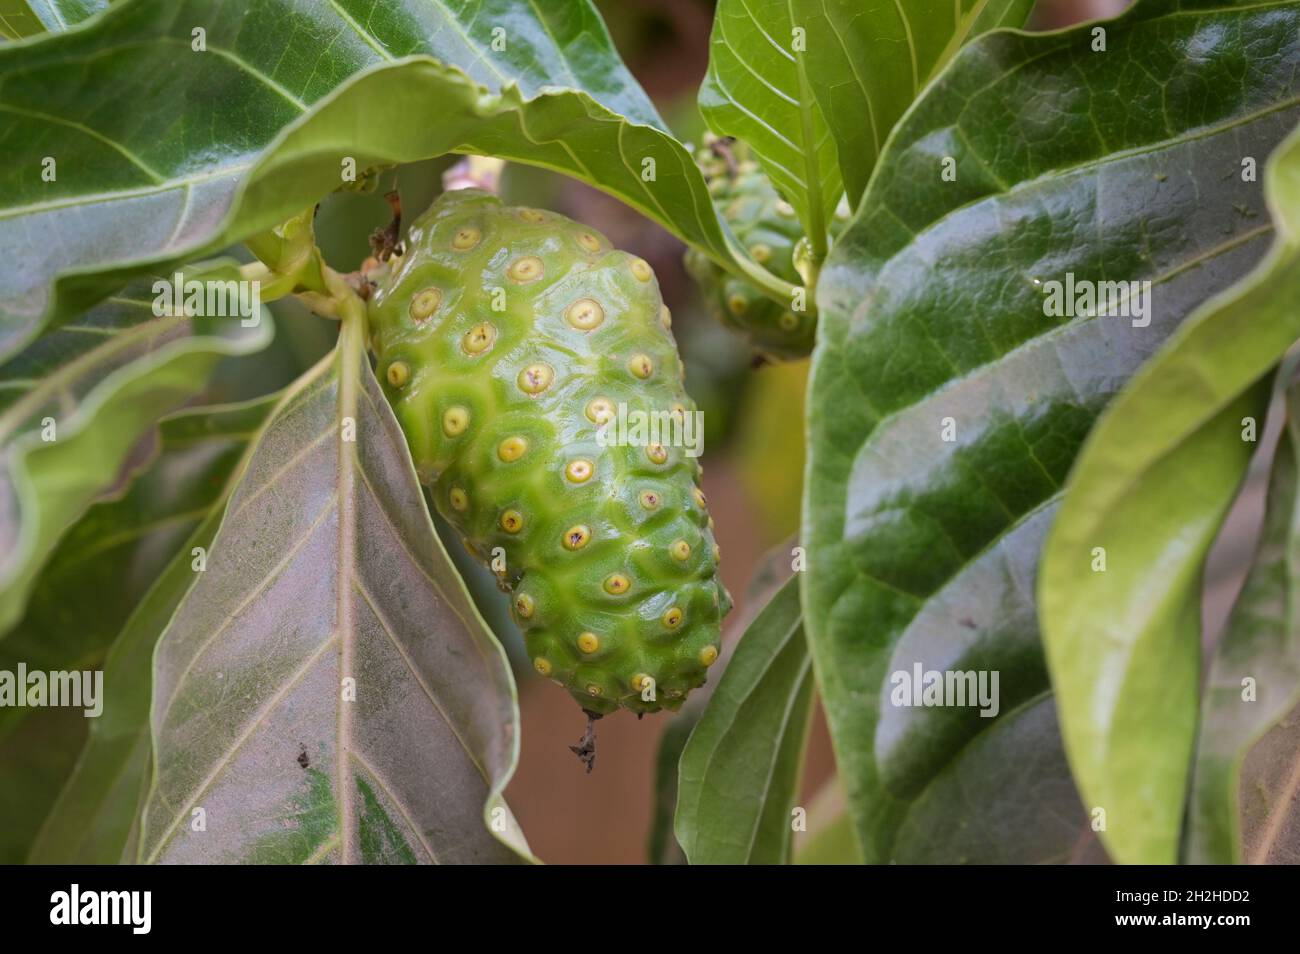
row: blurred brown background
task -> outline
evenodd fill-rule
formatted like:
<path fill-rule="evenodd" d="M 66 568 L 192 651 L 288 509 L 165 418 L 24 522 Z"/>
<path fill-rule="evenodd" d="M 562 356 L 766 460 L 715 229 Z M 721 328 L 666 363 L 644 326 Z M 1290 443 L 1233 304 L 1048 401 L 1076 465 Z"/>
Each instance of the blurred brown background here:
<path fill-rule="evenodd" d="M 602 229 L 617 246 L 634 251 L 651 262 L 660 280 L 688 366 L 688 388 L 706 412 L 710 429 L 704 457 L 705 490 L 715 517 L 723 556 L 722 575 L 738 605 L 729 618 L 724 642 L 734 641 L 747 615 L 746 590 L 759 559 L 797 530 L 802 460 L 802 389 L 807 363 L 750 370 L 738 342 L 721 335 L 703 315 L 681 266 L 682 246 L 675 239 L 610 198 L 567 179 L 514 166 L 503 189 L 508 198 L 551 207 Z M 550 863 L 644 863 L 653 807 L 655 758 L 660 736 L 672 715 L 647 716 L 642 722 L 624 711 L 597 723 L 598 753 L 595 771 L 588 776 L 568 748 L 580 738 L 586 721 L 568 695 L 524 666 L 517 666 L 522 710 L 522 756 L 506 796 L 537 856 Z M 684 140 L 698 142 L 704 130 L 693 100 L 706 69 L 713 5 L 705 0 L 608 0 L 599 3 L 622 54 L 669 124 Z M 1121 12 L 1128 0 L 1039 0 L 1031 27 L 1045 30 Z M 829 738 L 819 712 L 810 738 L 803 802 L 807 806 L 834 774 Z M 725 402 L 726 394 L 740 394 L 740 401 Z"/>

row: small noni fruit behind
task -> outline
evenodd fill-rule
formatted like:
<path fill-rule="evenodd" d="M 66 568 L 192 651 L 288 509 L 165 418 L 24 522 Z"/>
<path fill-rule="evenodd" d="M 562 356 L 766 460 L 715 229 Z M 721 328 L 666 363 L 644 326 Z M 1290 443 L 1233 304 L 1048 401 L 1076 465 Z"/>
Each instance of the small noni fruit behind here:
<path fill-rule="evenodd" d="M 718 656 L 720 623 L 731 602 L 717 575 L 718 552 L 699 482 L 700 467 L 666 426 L 658 442 L 604 440 L 598 428 L 613 439 L 620 408 L 631 422 L 639 411 L 657 415 L 660 424 L 684 423 L 695 407 L 681 385 L 682 368 L 655 276 L 646 261 L 616 249 L 598 232 L 552 212 L 505 206 L 491 193 L 469 188 L 446 193 L 412 225 L 402 256 L 390 258 L 370 296 L 370 322 L 380 378 L 410 445 L 413 460 L 439 511 L 461 532 L 470 551 L 490 565 L 512 597 L 513 612 L 536 670 L 565 686 L 591 715 L 623 707 L 639 713 L 678 708 Z"/>
<path fill-rule="evenodd" d="M 708 182 L 714 205 L 752 259 L 777 277 L 796 286 L 804 284 L 797 264 L 805 239 L 795 209 L 779 195 L 742 143 L 731 140 L 717 140 L 697 153 L 697 161 Z M 691 248 L 685 256 L 686 269 L 698 285 L 707 308 L 716 319 L 745 337 L 757 353 L 774 360 L 798 359 L 811 353 L 815 340 L 817 320 L 814 314 L 793 311 L 789 303 L 775 302 L 754 284 L 729 274 L 702 253 Z M 848 205 L 843 203 L 830 224 L 831 235 L 840 233 L 848 217 Z"/>

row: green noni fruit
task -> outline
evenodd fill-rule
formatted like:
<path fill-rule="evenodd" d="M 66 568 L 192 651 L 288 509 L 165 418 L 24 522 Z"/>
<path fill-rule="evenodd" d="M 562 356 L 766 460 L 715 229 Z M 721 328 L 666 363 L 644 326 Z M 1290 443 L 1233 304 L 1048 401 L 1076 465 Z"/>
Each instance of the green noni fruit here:
<path fill-rule="evenodd" d="M 795 209 L 779 195 L 741 143 L 731 143 L 720 151 L 707 147 L 697 153 L 697 161 L 704 173 L 717 209 L 752 259 L 774 275 L 796 286 L 804 284 L 795 261 L 804 234 Z M 806 312 L 796 313 L 785 303 L 774 301 L 753 284 L 729 274 L 696 249 L 686 252 L 685 267 L 698 284 L 707 307 L 720 322 L 745 336 L 757 352 L 773 359 L 796 359 L 810 354 L 815 340 L 816 317 Z M 848 211 L 843 206 L 830 226 L 833 234 L 841 230 Z"/>
<path fill-rule="evenodd" d="M 463 535 L 468 549 L 489 565 L 512 596 L 513 612 L 536 670 L 566 687 L 585 710 L 598 716 L 623 706 L 639 713 L 678 708 L 718 656 L 720 623 L 731 602 L 717 575 L 718 552 L 699 482 L 700 467 L 683 442 L 695 408 L 681 385 L 682 367 L 655 276 L 646 261 L 614 248 L 602 234 L 555 213 L 505 206 L 491 193 L 470 189 L 446 193 L 412 225 L 404 250 L 373 277 L 369 311 L 379 375 L 407 438 L 420 480 L 429 486 L 437 508 Z"/>

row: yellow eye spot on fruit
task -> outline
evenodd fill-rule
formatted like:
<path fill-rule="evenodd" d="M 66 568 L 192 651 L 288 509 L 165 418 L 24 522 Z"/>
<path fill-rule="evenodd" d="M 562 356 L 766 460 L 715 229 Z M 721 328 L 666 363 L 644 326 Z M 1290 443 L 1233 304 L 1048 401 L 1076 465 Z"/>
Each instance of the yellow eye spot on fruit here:
<path fill-rule="evenodd" d="M 523 527 L 524 519 L 522 514 L 518 510 L 510 509 L 503 512 L 499 519 L 499 524 L 502 530 L 508 533 L 513 534 L 518 533 Z"/>
<path fill-rule="evenodd" d="M 543 657 L 537 657 L 534 661 L 534 667 L 537 672 L 544 676 L 549 676 L 552 671 L 552 666 L 550 662 Z"/>
<path fill-rule="evenodd" d="M 668 458 L 668 451 L 662 444 L 654 443 L 646 446 L 645 452 L 648 459 L 653 463 L 659 465 L 664 464 Z"/>
<path fill-rule="evenodd" d="M 653 374 L 654 366 L 652 359 L 643 353 L 638 353 L 631 358 L 628 363 L 628 367 L 631 373 L 636 377 L 640 379 L 647 379 Z"/>
<path fill-rule="evenodd" d="M 630 263 L 629 267 L 634 277 L 642 282 L 648 282 L 653 276 L 653 271 L 647 262 L 640 258 L 633 258 Z"/>
<path fill-rule="evenodd" d="M 449 492 L 449 502 L 452 509 L 458 512 L 462 512 L 467 509 L 469 502 L 468 496 L 465 490 L 459 487 L 452 487 Z"/>
<path fill-rule="evenodd" d="M 574 551 L 585 547 L 591 538 L 591 533 L 589 528 L 584 525 L 575 525 L 566 531 L 562 541 L 565 548 L 569 550 Z"/>
<path fill-rule="evenodd" d="M 693 488 L 693 497 L 696 504 L 699 508 L 704 509 L 707 505 L 705 496 L 700 488 Z"/>
<path fill-rule="evenodd" d="M 666 330 L 671 328 L 672 322 L 671 312 L 667 305 L 661 305 L 660 314 L 660 320 L 662 327 Z"/>
<path fill-rule="evenodd" d="M 681 561 L 687 560 L 691 554 L 691 547 L 687 541 L 680 539 L 674 542 L 670 548 L 670 552 L 674 559 Z"/>
<path fill-rule="evenodd" d="M 795 208 L 788 202 L 784 200 L 778 200 L 775 206 L 775 210 L 780 217 L 789 218 L 795 217 Z"/>
<path fill-rule="evenodd" d="M 544 266 L 542 260 L 534 256 L 525 256 L 514 261 L 507 269 L 507 277 L 515 283 L 526 284 L 540 279 L 544 273 Z"/>
<path fill-rule="evenodd" d="M 410 368 L 405 362 L 399 361 L 395 361 L 388 366 L 386 373 L 387 380 L 394 388 L 401 388 L 406 384 L 410 376 Z"/>
<path fill-rule="evenodd" d="M 748 307 L 748 299 L 742 294 L 737 293 L 730 296 L 727 300 L 727 305 L 728 309 L 734 316 L 742 316 Z"/>
<path fill-rule="evenodd" d="M 503 440 L 498 447 L 498 458 L 505 462 L 513 462 L 518 460 L 526 453 L 528 445 L 525 438 L 518 436 L 512 436 Z"/>
<path fill-rule="evenodd" d="M 630 679 L 630 685 L 635 691 L 640 692 L 649 684 L 653 684 L 654 680 L 649 674 L 643 673 L 637 673 Z"/>
<path fill-rule="evenodd" d="M 712 531 L 715 527 L 714 519 L 710 516 L 707 522 L 708 529 Z"/>
<path fill-rule="evenodd" d="M 453 249 L 460 251 L 465 251 L 471 249 L 477 245 L 481 239 L 481 233 L 479 229 L 472 227 L 464 227 L 457 230 L 453 237 L 451 244 Z"/>
<path fill-rule="evenodd" d="M 772 255 L 772 249 L 768 245 L 761 243 L 757 243 L 749 248 L 749 253 L 755 262 L 760 264 L 764 264 L 770 260 Z"/>
<path fill-rule="evenodd" d="M 444 412 L 442 420 L 442 428 L 447 437 L 456 437 L 463 433 L 468 428 L 470 417 L 468 410 L 461 406 L 453 406 Z"/>
<path fill-rule="evenodd" d="M 640 493 L 639 500 L 642 507 L 647 510 L 652 510 L 657 508 L 661 502 L 661 496 L 658 492 L 650 490 L 645 490 Z"/>
<path fill-rule="evenodd" d="M 518 209 L 517 215 L 522 220 L 534 224 L 538 224 L 546 221 L 547 217 L 544 213 L 539 210 L 525 207 Z"/>
<path fill-rule="evenodd" d="M 615 417 L 615 410 L 612 402 L 608 398 L 598 397 L 589 402 L 585 412 L 588 419 L 599 426 L 607 423 Z"/>
<path fill-rule="evenodd" d="M 798 327 L 799 321 L 798 317 L 791 311 L 785 311 L 778 317 L 778 323 L 781 328 L 786 331 L 793 331 Z"/>
<path fill-rule="evenodd" d="M 427 321 L 437 309 L 441 303 L 443 295 L 440 289 L 431 287 L 422 290 L 413 297 L 408 309 L 410 317 L 418 324 Z"/>
<path fill-rule="evenodd" d="M 630 589 L 631 581 L 626 575 L 617 573 L 609 576 L 604 582 L 603 586 L 606 592 L 612 595 L 621 595 L 625 593 Z"/>
<path fill-rule="evenodd" d="M 579 232 L 576 237 L 577 243 L 585 250 L 592 253 L 599 252 L 602 248 L 602 244 L 599 238 L 591 232 Z"/>
<path fill-rule="evenodd" d="M 520 593 L 515 598 L 514 605 L 517 613 L 521 618 L 528 619 L 533 616 L 535 609 L 535 604 L 533 598 L 529 595 L 525 593 Z"/>
<path fill-rule="evenodd" d="M 565 470 L 566 476 L 569 481 L 575 483 L 582 483 L 588 480 L 591 476 L 593 472 L 593 465 L 590 460 L 582 459 L 576 459 L 568 463 Z"/>
<path fill-rule="evenodd" d="M 707 667 L 712 665 L 718 659 L 718 651 L 716 647 L 712 646 L 707 646 L 699 652 L 699 659 L 702 664 Z"/>
<path fill-rule="evenodd" d="M 605 316 L 603 308 L 596 300 L 589 298 L 582 298 L 572 303 L 565 311 L 565 320 L 574 328 L 583 331 L 589 331 L 598 327 L 603 321 Z"/>
<path fill-rule="evenodd" d="M 520 389 L 526 393 L 532 395 L 540 394 L 550 386 L 554 379 L 555 373 L 552 367 L 544 363 L 530 365 L 522 370 L 517 379 L 517 383 Z"/>
<path fill-rule="evenodd" d="M 595 652 L 600 646 L 599 638 L 593 632 L 584 632 L 577 638 L 577 645 L 582 652 L 589 654 Z"/>
<path fill-rule="evenodd" d="M 490 348 L 495 339 L 497 333 L 495 328 L 490 322 L 483 322 L 468 330 L 462 340 L 462 347 L 465 352 L 471 355 L 478 355 Z"/>
<path fill-rule="evenodd" d="M 662 624 L 669 629 L 676 629 L 682 622 L 684 614 L 680 608 L 676 607 L 672 607 L 665 612 L 661 618 Z"/>
<path fill-rule="evenodd" d="M 713 556 L 715 563 L 720 563 L 721 559 L 720 547 L 715 543 L 712 548 Z"/>

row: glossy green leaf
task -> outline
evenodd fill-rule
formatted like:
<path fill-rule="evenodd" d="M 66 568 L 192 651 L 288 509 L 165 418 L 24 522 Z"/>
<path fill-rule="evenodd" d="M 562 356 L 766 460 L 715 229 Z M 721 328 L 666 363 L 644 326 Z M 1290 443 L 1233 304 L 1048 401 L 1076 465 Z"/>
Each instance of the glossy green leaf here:
<path fill-rule="evenodd" d="M 226 5 L 210 0 L 133 0 L 66 34 L 0 48 L 0 110 L 10 115 L 0 135 L 7 159 L 0 175 L 0 255 L 9 265 L 0 276 L 0 355 L 21 345 L 50 321 L 60 321 L 151 265 L 163 272 L 173 262 L 227 246 L 295 215 L 372 164 L 413 161 L 450 151 L 485 151 L 574 174 L 617 196 L 721 259 L 728 254 L 701 175 L 683 147 L 665 131 L 644 94 L 626 71 L 588 1 L 522 6 L 509 0 L 457 3 L 414 0 L 376 6 L 368 0 L 307 4 L 278 0 Z M 193 51 L 195 24 L 203 24 L 205 52 Z M 47 156 L 57 162 L 54 182 L 41 178 Z M 148 111 L 119 109 L 118 103 L 149 102 Z"/>
<path fill-rule="evenodd" d="M 809 562 L 803 593 L 809 638 L 841 772 L 866 861 L 893 859 L 910 813 L 953 760 L 997 747 L 974 742 L 1048 688 L 1036 630 L 1033 598 L 1036 555 L 1078 448 L 1101 409 L 1197 303 L 1246 272 L 1265 251 L 1271 231 L 1258 182 L 1242 181 L 1243 156 L 1265 157 L 1300 117 L 1300 4 L 1240 4 L 1227 9 L 1205 0 L 1147 0 L 1107 27 L 1107 53 L 1093 52 L 1090 26 L 1053 34 L 991 33 L 967 45 L 896 127 L 855 219 L 827 261 L 818 294 L 823 323 L 814 357 L 808 417 L 811 444 L 803 512 Z M 890 676 L 922 668 L 1000 671 L 1000 715 L 984 719 L 975 706 L 890 710 Z M 1069 274 L 1082 281 L 1152 281 L 1149 318 L 1048 316 L 1046 292 Z M 1054 745 L 1046 729 L 1030 735 Z M 1001 856 L 1024 854 L 1001 844 Z"/>
<path fill-rule="evenodd" d="M 1216 650 L 1202 697 L 1201 716 L 1188 818 L 1185 857 L 1193 863 L 1294 862 L 1300 855 L 1300 839 L 1296 838 L 1294 780 L 1300 748 L 1296 708 L 1300 699 L 1300 565 L 1300 496 L 1297 492 L 1300 445 L 1300 392 L 1292 391 L 1286 400 L 1286 423 L 1274 456 L 1262 533 L 1251 568 Z"/>
<path fill-rule="evenodd" d="M 154 314 L 154 300 L 146 280 L 37 342 L 0 368 L 0 635 L 17 623 L 40 570 L 65 531 L 101 496 L 116 487 L 131 467 L 133 449 L 154 430 L 159 419 L 199 395 L 219 361 L 225 356 L 252 353 L 269 343 L 272 325 L 259 317 L 255 326 L 246 328 L 238 318 L 195 319 Z M 238 277 L 227 265 L 200 269 L 205 277 L 217 279 Z"/>
<path fill-rule="evenodd" d="M 739 137 L 751 147 L 771 181 L 796 210 L 807 235 L 824 237 L 843 190 L 834 143 L 811 84 L 806 30 L 793 11 L 790 0 L 718 0 L 711 37 L 708 73 L 698 96 L 702 114 L 716 134 Z"/>
<path fill-rule="evenodd" d="M 1035 0 L 793 0 L 792 6 L 800 23 L 806 27 L 809 55 L 805 60 L 812 90 L 833 136 L 846 195 L 855 208 L 890 132 L 919 93 L 966 42 L 992 29 L 1023 26 Z"/>
<path fill-rule="evenodd" d="M 1300 136 L 1292 136 L 1270 163 L 1265 174 L 1268 208 L 1260 210 L 1259 221 L 1271 215 L 1278 237 L 1272 252 L 1247 279 L 1197 312 L 1128 387 L 1096 427 L 1072 476 L 1065 502 L 1044 553 L 1040 583 L 1042 621 L 1073 769 L 1090 802 L 1108 809 L 1107 845 L 1120 862 L 1173 861 L 1177 849 L 1198 704 L 1201 570 L 1256 445 L 1244 439 L 1244 417 L 1262 421 L 1267 402 L 1267 375 L 1300 334 Z M 1091 572 L 1094 548 L 1105 548 L 1106 572 Z M 1262 163 L 1268 151 L 1261 145 L 1240 150 Z M 1296 5 L 1273 9 L 1275 17 L 1295 16 Z M 1292 49 L 1300 60 L 1300 38 L 1292 30 Z"/>
<path fill-rule="evenodd" d="M 36 863 L 108 864 L 135 859 L 133 837 L 149 781 L 150 759 L 149 716 L 153 648 L 177 605 L 195 579 L 193 547 L 208 548 L 222 517 L 224 499 L 237 467 L 265 419 L 280 398 L 273 396 L 244 404 L 187 411 L 162 422 L 160 455 L 121 501 L 98 506 L 69 534 L 68 541 L 81 535 L 88 520 L 98 529 L 87 547 L 75 549 L 76 556 L 102 563 L 113 560 L 113 551 L 122 543 L 132 548 L 118 558 L 136 571 L 132 578 L 149 566 L 147 592 L 121 629 L 103 662 L 104 694 L 102 715 L 89 722 L 89 735 L 76 764 L 43 825 L 29 858 Z M 78 580 L 56 578 L 64 593 L 77 592 Z M 58 564 L 56 560 L 42 577 L 42 588 Z M 107 587 L 83 591 L 109 595 Z M 22 631 L 21 627 L 3 648 L 8 649 Z"/>
<path fill-rule="evenodd" d="M 155 652 L 152 722 L 154 782 L 142 825 L 140 857 L 147 862 L 449 863 L 514 861 L 521 837 L 500 796 L 518 757 L 518 716 L 513 683 L 500 646 L 492 639 L 434 533 L 404 440 L 369 366 L 359 323 L 347 320 L 336 351 L 293 387 L 267 425 L 230 502 L 199 579 L 177 609 Z"/>
<path fill-rule="evenodd" d="M 790 858 L 791 813 L 798 791 L 814 693 L 812 669 L 803 632 L 797 580 L 787 581 L 744 633 L 680 759 L 676 836 L 691 864 L 786 863 Z"/>

